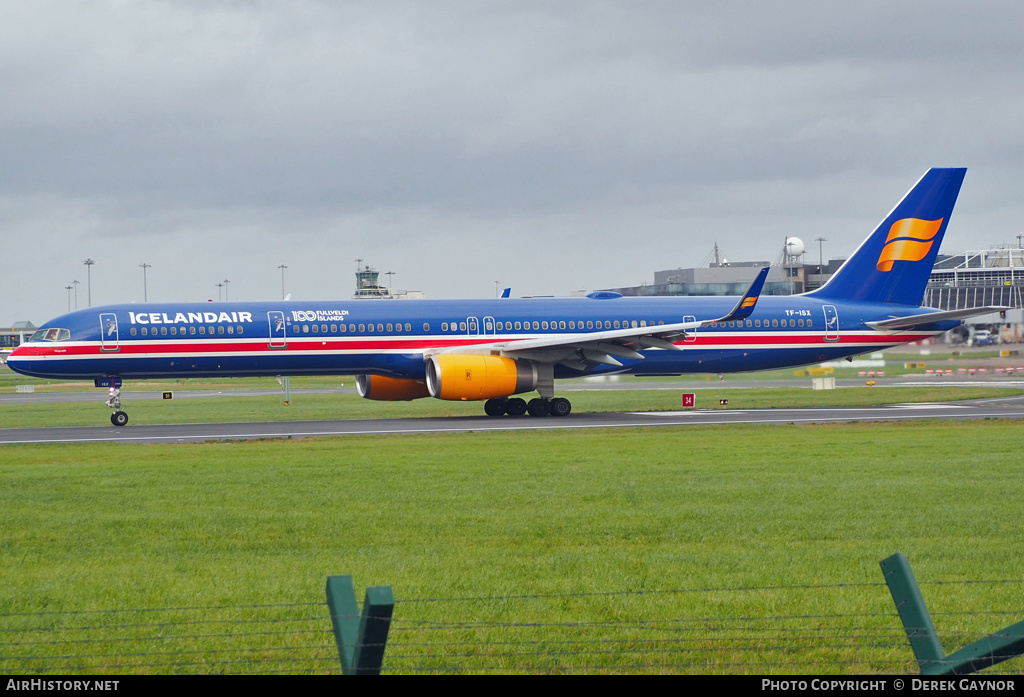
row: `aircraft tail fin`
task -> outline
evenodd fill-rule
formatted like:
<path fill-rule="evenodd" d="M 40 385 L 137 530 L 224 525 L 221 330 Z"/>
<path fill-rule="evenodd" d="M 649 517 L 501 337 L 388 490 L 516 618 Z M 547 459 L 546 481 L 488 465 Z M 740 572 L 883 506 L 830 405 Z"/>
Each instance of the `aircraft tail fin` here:
<path fill-rule="evenodd" d="M 926 173 L 832 277 L 820 288 L 807 294 L 822 299 L 886 303 L 914 306 L 920 305 L 946 228 L 966 172 L 966 168 L 933 168 Z"/>

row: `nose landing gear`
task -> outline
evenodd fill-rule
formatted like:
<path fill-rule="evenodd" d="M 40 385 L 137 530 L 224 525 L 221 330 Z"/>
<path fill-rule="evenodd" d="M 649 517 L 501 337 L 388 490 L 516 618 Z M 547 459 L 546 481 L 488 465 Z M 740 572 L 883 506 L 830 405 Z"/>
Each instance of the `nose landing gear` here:
<path fill-rule="evenodd" d="M 120 389 L 114 385 L 109 388 L 109 397 L 105 404 L 113 410 L 110 419 L 112 424 L 119 427 L 124 426 L 128 423 L 129 418 L 126 412 L 122 410 L 122 403 L 120 399 Z"/>

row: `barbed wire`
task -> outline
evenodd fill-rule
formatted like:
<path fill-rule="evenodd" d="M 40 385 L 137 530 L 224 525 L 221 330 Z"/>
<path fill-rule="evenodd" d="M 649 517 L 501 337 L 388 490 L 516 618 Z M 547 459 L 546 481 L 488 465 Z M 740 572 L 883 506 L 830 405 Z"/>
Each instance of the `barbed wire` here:
<path fill-rule="evenodd" d="M 532 601 L 669 596 L 688 593 L 803 593 L 885 588 L 885 583 L 842 583 L 530 594 L 397 599 L 384 668 L 385 672 L 432 673 L 478 673 L 698 671 L 703 672 L 816 670 L 823 673 L 866 665 L 871 671 L 906 672 L 916 666 L 897 611 L 760 615 L 749 614 L 690 617 L 636 617 L 555 621 L 524 618 Z M 40 673 L 107 671 L 336 674 L 340 668 L 327 604 L 310 602 L 0 613 L 0 672 L 25 671 Z M 444 603 L 461 603 L 460 618 L 404 616 L 400 609 L 430 608 Z M 1003 617 L 1022 613 L 1002 610 L 957 610 L 931 613 L 935 617 L 955 618 L 969 625 L 973 617 Z M 949 644 L 972 641 L 981 636 L 1017 638 L 1016 632 L 985 633 L 957 627 L 940 635 Z M 935 581 L 921 586 L 968 586 L 1024 583 L 1016 579 L 972 581 Z M 508 614 L 511 609 L 486 604 L 522 602 L 519 620 L 494 619 L 490 613 Z M 658 614 L 657 603 L 647 603 L 637 613 Z M 616 613 L 630 612 L 630 603 L 619 603 Z M 109 618 L 88 621 L 76 625 L 77 618 Z M 78 646 L 97 649 L 75 654 Z M 559 613 L 573 612 L 567 603 Z"/>

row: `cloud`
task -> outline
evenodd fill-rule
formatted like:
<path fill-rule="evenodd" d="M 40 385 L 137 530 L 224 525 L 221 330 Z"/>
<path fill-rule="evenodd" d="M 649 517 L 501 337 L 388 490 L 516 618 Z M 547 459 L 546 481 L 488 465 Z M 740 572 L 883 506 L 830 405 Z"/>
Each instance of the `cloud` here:
<path fill-rule="evenodd" d="M 93 269 L 100 302 L 141 299 L 139 262 L 153 263 L 151 299 L 204 298 L 226 276 L 244 299 L 279 297 L 281 263 L 303 297 L 348 296 L 355 255 L 396 271 L 395 282 L 439 296 L 487 295 L 497 279 L 523 293 L 549 294 L 650 280 L 654 270 L 698 263 L 716 239 L 734 257 L 773 258 L 783 236 L 829 230 L 826 254 L 847 255 L 928 166 L 971 167 L 945 247 L 1005 242 L 1018 231 L 1023 93 L 1017 88 L 1023 66 L 1016 35 L 1023 11 L 1016 3 L 779 3 L 463 2 L 111 3 L 23 3 L 0 7 L 0 213 L 7 232 L 5 251 L 20 260 L 10 279 L 17 290 L 0 300 L 0 321 L 46 318 L 64 309 L 65 287 L 88 255 L 103 260 Z"/>

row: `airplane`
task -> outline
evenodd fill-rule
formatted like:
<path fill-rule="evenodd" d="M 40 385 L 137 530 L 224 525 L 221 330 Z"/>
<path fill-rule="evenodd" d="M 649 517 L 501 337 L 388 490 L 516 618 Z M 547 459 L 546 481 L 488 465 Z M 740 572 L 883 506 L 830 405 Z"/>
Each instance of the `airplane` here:
<path fill-rule="evenodd" d="M 429 397 L 445 400 L 482 401 L 488 416 L 568 416 L 570 400 L 554 396 L 556 379 L 607 374 L 650 376 L 757 371 L 833 361 L 931 337 L 960 325 L 966 317 L 1007 309 L 997 306 L 946 311 L 921 306 L 924 291 L 966 171 L 962 168 L 930 168 L 824 286 L 799 295 L 759 297 L 769 269 L 764 267 L 742 297 L 627 297 L 605 290 L 574 298 L 503 298 L 462 300 L 221 302 L 200 304 L 119 304 L 76 311 L 49 321 L 8 357 L 8 366 L 22 374 L 44 378 L 93 380 L 97 387 L 109 387 L 112 424 L 123 427 L 129 421 L 120 398 L 121 381 L 197 377 L 356 375 L 357 393 L 370 400 L 403 401 Z M 517 396 L 535 391 L 539 395 L 528 402 Z"/>

